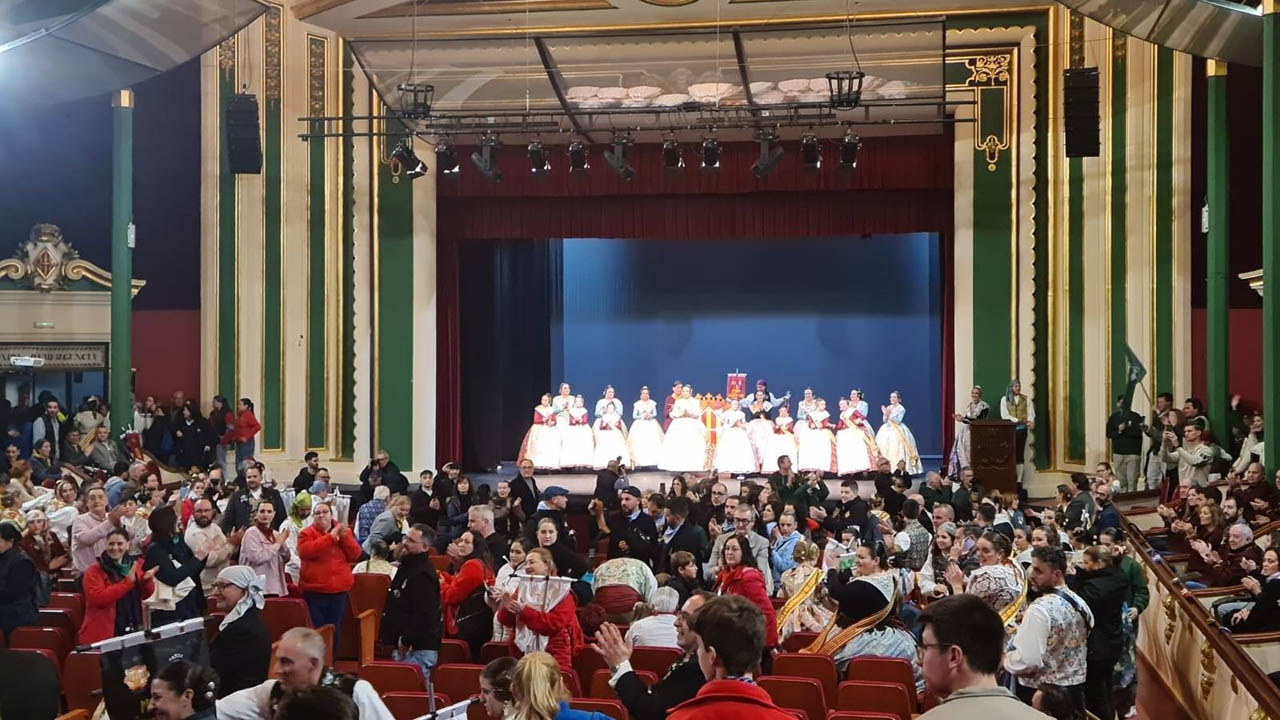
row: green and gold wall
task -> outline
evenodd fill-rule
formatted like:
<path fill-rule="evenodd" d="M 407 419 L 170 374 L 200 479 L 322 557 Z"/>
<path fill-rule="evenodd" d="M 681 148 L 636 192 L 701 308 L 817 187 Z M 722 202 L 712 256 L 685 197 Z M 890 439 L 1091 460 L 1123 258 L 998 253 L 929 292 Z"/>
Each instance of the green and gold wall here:
<path fill-rule="evenodd" d="M 946 73 L 948 97 L 964 101 L 955 134 L 954 289 L 955 408 L 963 408 L 973 383 L 982 385 L 993 407 L 1011 378 L 1020 378 L 1036 409 L 1035 451 L 1038 468 L 1065 471 L 1091 465 L 1110 453 L 1103 429 L 1115 395 L 1122 391 L 1126 344 L 1150 370 L 1133 406 L 1142 413 L 1155 392 L 1190 393 L 1190 57 L 1129 38 L 1056 6 L 990 13 L 958 12 L 948 18 Z M 386 449 L 403 469 L 431 466 L 450 458 L 435 458 L 435 180 L 432 173 L 411 183 L 393 175 L 382 140 L 359 137 L 302 142 L 307 117 L 377 114 L 382 107 L 342 41 L 277 7 L 203 58 L 203 388 L 206 395 L 249 396 L 257 402 L 268 459 L 297 460 L 310 448 L 331 459 L 361 461 L 378 448 Z M 1098 66 L 1101 80 L 1101 156 L 1070 160 L 1064 156 L 1061 89 L 1063 68 Z M 251 91 L 259 97 L 265 162 L 262 175 L 230 175 L 222 150 L 222 108 L 229 93 Z M 369 123 L 345 121 L 344 126 L 363 133 Z"/>
<path fill-rule="evenodd" d="M 253 398 L 263 429 L 257 446 L 266 461 L 297 460 L 313 449 L 326 461 L 362 460 L 381 447 L 407 469 L 433 463 L 435 431 L 435 260 L 434 179 L 431 175 L 411 183 L 391 174 L 384 143 L 366 138 L 299 139 L 308 128 L 324 129 L 325 123 L 306 118 L 364 115 L 382 112 L 372 91 L 341 38 L 297 20 L 283 6 L 273 5 L 259 20 L 202 57 L 202 394 Z M 223 109 L 230 94 L 247 91 L 258 96 L 263 158 L 262 174 L 231 174 L 223 147 L 226 135 Z M 368 131 L 368 122 L 347 121 L 326 126 Z"/>

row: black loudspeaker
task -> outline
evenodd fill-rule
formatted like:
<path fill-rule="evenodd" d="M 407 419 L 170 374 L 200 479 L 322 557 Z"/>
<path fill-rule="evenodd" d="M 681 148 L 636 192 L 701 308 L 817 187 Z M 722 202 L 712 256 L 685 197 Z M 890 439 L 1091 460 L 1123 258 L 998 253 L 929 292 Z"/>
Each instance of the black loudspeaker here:
<path fill-rule="evenodd" d="M 1084 157 L 1098 157 L 1100 152 L 1099 83 L 1098 69 L 1094 67 L 1065 69 L 1063 73 L 1064 126 L 1066 153 L 1067 158 Z"/>
<path fill-rule="evenodd" d="M 231 172 L 235 174 L 257 174 L 261 172 L 262 159 L 259 123 L 258 102 L 254 94 L 234 94 L 227 99 L 225 110 L 226 134 L 226 151 Z"/>

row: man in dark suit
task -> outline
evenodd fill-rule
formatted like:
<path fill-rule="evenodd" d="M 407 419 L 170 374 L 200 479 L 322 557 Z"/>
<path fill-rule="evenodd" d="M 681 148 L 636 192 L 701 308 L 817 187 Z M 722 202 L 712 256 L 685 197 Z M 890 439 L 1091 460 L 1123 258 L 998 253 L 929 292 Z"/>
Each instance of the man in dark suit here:
<path fill-rule="evenodd" d="M 527 458 L 520 461 L 519 466 L 519 474 L 509 482 L 513 506 L 517 504 L 526 515 L 530 515 L 536 512 L 539 498 L 541 494 L 534 476 L 534 464 Z"/>
<path fill-rule="evenodd" d="M 690 629 L 690 619 L 713 595 L 699 590 L 689 597 L 676 617 L 677 643 L 684 655 L 673 663 L 663 678 L 652 687 L 646 686 L 632 669 L 629 661 L 632 650 L 615 625 L 606 622 L 597 633 L 593 649 L 600 654 L 611 670 L 609 682 L 632 717 L 638 720 L 663 720 L 670 708 L 694 697 L 699 689 L 706 681 L 700 668 L 697 657 L 698 638 Z"/>
<path fill-rule="evenodd" d="M 608 513 L 616 512 L 619 508 L 619 480 L 622 475 L 621 465 L 617 459 L 610 459 L 606 468 L 601 470 L 597 473 L 595 490 L 593 494 L 593 499 L 600 501 Z"/>
<path fill-rule="evenodd" d="M 672 498 L 668 503 L 665 513 L 665 525 L 667 529 L 663 536 L 661 550 L 655 564 L 655 572 L 671 573 L 670 558 L 672 553 L 682 550 L 690 552 L 699 563 L 705 562 L 708 556 L 709 541 L 706 532 L 702 528 L 691 522 L 687 522 L 690 512 L 690 504 L 687 498 Z"/>
<path fill-rule="evenodd" d="M 258 501 L 264 499 L 271 503 L 275 510 L 275 516 L 271 526 L 277 529 L 287 516 L 287 511 L 279 492 L 273 488 L 263 487 L 260 465 L 250 465 L 244 469 L 245 487 L 236 490 L 228 500 L 228 504 L 219 524 L 225 533 L 229 534 L 233 531 L 248 527 L 253 524 L 254 507 Z"/>
<path fill-rule="evenodd" d="M 607 532 L 609 536 L 608 557 L 630 557 L 652 565 L 654 551 L 657 546 L 657 531 L 654 519 L 640 509 L 641 493 L 637 487 L 628 486 L 619 493 L 620 511 L 611 516 L 607 524 Z"/>

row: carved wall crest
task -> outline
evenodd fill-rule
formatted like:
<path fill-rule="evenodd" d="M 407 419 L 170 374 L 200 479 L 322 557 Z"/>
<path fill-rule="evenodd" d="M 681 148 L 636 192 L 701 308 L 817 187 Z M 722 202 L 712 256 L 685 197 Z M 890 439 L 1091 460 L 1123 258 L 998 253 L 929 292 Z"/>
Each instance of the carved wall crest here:
<path fill-rule="evenodd" d="M 74 282 L 85 280 L 102 287 L 111 288 L 111 277 L 108 272 L 88 261 L 80 258 L 78 252 L 65 240 L 59 227 L 53 224 L 41 223 L 33 226 L 28 239 L 21 244 L 10 258 L 0 260 L 0 280 L 7 279 L 29 285 L 31 289 L 46 293 L 56 290 L 66 290 Z M 130 290 L 134 295 L 146 282 L 133 279 Z"/>

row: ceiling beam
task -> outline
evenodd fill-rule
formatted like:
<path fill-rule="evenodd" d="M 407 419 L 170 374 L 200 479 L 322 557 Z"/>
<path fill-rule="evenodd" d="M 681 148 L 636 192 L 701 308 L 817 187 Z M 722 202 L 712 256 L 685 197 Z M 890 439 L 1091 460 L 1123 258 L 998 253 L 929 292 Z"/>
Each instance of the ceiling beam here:
<path fill-rule="evenodd" d="M 303 20 L 338 7 L 355 2 L 355 0 L 302 0 L 292 6 L 292 11 L 296 19 Z"/>
<path fill-rule="evenodd" d="M 563 88 L 563 78 L 543 38 L 535 38 L 534 42 L 549 81 L 560 105 L 577 133 L 590 143 L 594 141 L 584 130 L 573 108 L 568 101 Z"/>

